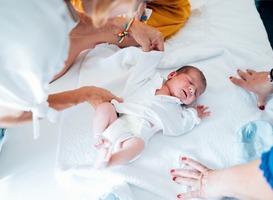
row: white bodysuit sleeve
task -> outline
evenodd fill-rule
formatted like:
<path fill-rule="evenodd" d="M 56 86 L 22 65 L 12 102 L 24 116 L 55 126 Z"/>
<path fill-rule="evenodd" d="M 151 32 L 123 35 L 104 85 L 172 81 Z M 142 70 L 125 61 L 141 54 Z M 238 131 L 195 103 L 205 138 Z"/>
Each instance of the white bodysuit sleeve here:
<path fill-rule="evenodd" d="M 198 117 L 197 112 L 194 108 L 185 108 L 180 112 L 181 118 L 179 122 L 179 120 L 175 123 L 179 123 L 177 129 L 180 129 L 175 131 L 170 131 L 164 132 L 164 135 L 177 136 L 181 135 L 190 131 L 197 125 L 201 122 L 201 119 Z"/>

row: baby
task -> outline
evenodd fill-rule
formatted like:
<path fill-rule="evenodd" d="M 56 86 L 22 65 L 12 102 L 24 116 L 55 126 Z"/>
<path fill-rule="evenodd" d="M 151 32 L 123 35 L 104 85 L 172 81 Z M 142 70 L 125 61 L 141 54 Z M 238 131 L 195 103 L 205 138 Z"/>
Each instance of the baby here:
<path fill-rule="evenodd" d="M 97 140 L 95 145 L 99 150 L 98 154 L 93 163 L 94 169 L 117 166 L 135 160 L 142 152 L 149 139 L 157 132 L 162 130 L 164 135 L 176 136 L 188 132 L 194 128 L 194 126 L 200 123 L 201 119 L 210 115 L 207 107 L 203 105 L 194 105 L 191 109 L 181 105 L 190 105 L 206 90 L 206 80 L 203 74 L 198 68 L 191 66 L 184 66 L 177 70 L 172 72 L 168 76 L 166 81 L 159 74 L 155 72 L 155 69 L 146 69 L 135 71 L 134 75 L 130 77 L 126 85 L 130 88 L 130 95 L 125 97 L 123 104 L 114 100 L 110 103 L 102 103 L 96 110 L 93 123 L 93 133 Z"/>

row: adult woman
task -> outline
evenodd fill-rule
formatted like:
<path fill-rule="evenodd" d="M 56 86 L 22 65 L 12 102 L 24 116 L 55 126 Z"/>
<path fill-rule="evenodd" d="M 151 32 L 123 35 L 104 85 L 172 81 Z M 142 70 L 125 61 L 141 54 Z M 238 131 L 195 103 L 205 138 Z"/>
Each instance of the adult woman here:
<path fill-rule="evenodd" d="M 176 195 L 180 199 L 203 198 L 210 198 L 233 197 L 240 199 L 273 199 L 273 146 L 269 151 L 263 154 L 262 158 L 249 163 L 220 170 L 213 170 L 208 168 L 200 163 L 188 158 L 182 158 L 182 162 L 192 167 L 194 170 L 175 169 L 171 171 L 172 176 L 176 177 L 174 180 L 179 183 L 195 187 L 197 190 L 182 194 Z M 273 69 L 269 72 L 257 72 L 253 70 L 248 70 L 245 72 L 238 70 L 237 72 L 241 78 L 230 77 L 230 81 L 246 90 L 256 93 L 257 95 L 258 104 L 259 108 L 263 110 L 266 102 L 266 98 L 273 92 L 273 87 L 272 83 L 273 79 Z"/>

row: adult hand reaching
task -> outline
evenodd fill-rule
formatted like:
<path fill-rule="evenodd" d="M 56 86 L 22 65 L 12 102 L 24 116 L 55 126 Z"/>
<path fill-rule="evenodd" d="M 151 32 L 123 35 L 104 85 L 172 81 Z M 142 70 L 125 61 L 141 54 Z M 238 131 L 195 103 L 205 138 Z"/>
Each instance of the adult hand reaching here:
<path fill-rule="evenodd" d="M 269 72 L 257 72 L 253 70 L 247 69 L 246 72 L 245 72 L 241 70 L 237 70 L 237 72 L 240 77 L 241 78 L 230 77 L 231 82 L 240 87 L 241 87 L 246 90 L 255 93 L 257 96 L 257 104 L 259 108 L 259 109 L 264 110 L 266 104 L 267 98 L 273 91 L 273 87 L 268 78 L 268 76 Z"/>
<path fill-rule="evenodd" d="M 202 198 L 206 199 L 228 197 L 233 197 L 237 199 L 273 199 L 273 191 L 270 184 L 264 176 L 262 171 L 259 167 L 261 163 L 261 158 L 248 163 L 240 165 L 232 166 L 224 169 L 214 170 L 208 168 L 200 163 L 188 158 L 183 157 L 182 160 L 183 163 L 192 168 L 192 170 L 180 169 L 173 169 L 170 171 L 174 181 L 180 184 L 182 184 L 193 187 L 197 190 L 190 191 L 185 193 L 177 194 L 177 198 L 182 199 Z"/>
<path fill-rule="evenodd" d="M 179 194 L 178 193 L 177 198 L 181 199 L 204 198 L 217 198 L 222 197 L 221 192 L 222 191 L 218 183 L 219 177 L 220 177 L 218 171 L 210 169 L 200 163 L 193 160 L 192 159 L 183 157 L 182 159 L 183 163 L 193 168 L 192 170 L 186 169 L 179 169 L 171 170 L 171 175 L 172 175 L 175 182 L 196 188 L 196 190 L 187 192 L 187 193 Z"/>
<path fill-rule="evenodd" d="M 141 2 L 138 7 L 137 11 L 135 13 L 134 17 L 136 21 L 143 21 L 141 19 L 143 14 L 145 14 L 145 11 L 147 4 L 146 2 Z"/>
<path fill-rule="evenodd" d="M 116 96 L 107 90 L 105 90 L 105 89 L 93 86 L 84 86 L 86 87 L 79 88 L 78 94 L 82 96 L 88 98 L 85 100 L 89 103 L 96 109 L 98 105 L 104 102 L 109 102 L 114 99 L 115 99 L 119 102 L 122 102 L 122 99 Z"/>
<path fill-rule="evenodd" d="M 152 50 L 155 50 L 164 51 L 164 40 L 161 32 L 155 28 L 144 23 L 139 21 L 135 21 L 131 27 L 130 32 L 135 41 L 142 47 L 143 51 L 148 52 Z"/>
<path fill-rule="evenodd" d="M 55 94 L 49 95 L 48 101 L 51 107 L 55 109 L 60 111 L 83 102 L 87 102 L 91 104 L 95 109 L 100 104 L 104 102 L 109 102 L 113 99 L 115 99 L 120 102 L 122 102 L 122 99 L 116 96 L 107 90 L 98 87 L 92 86 L 85 86 L 77 89 Z"/>

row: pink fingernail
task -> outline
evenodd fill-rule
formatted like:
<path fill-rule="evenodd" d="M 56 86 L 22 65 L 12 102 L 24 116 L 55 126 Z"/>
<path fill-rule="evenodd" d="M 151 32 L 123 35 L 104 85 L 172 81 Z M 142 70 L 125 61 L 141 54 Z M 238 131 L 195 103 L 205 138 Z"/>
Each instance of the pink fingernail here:
<path fill-rule="evenodd" d="M 169 171 L 171 172 L 169 173 L 172 173 L 176 170 L 173 169 Z"/>
<path fill-rule="evenodd" d="M 182 157 L 182 161 L 185 161 L 187 158 L 186 157 Z"/>
<path fill-rule="evenodd" d="M 259 106 L 260 111 L 261 110 L 264 110 L 266 108 L 264 107 L 266 106 L 263 105 Z"/>
<path fill-rule="evenodd" d="M 229 79 L 232 79 L 234 77 L 230 76 Z"/>
<path fill-rule="evenodd" d="M 178 177 L 173 177 L 173 181 L 175 181 L 177 178 Z"/>
<path fill-rule="evenodd" d="M 177 198 L 181 198 L 181 196 L 183 195 L 179 194 L 178 193 Z"/>

